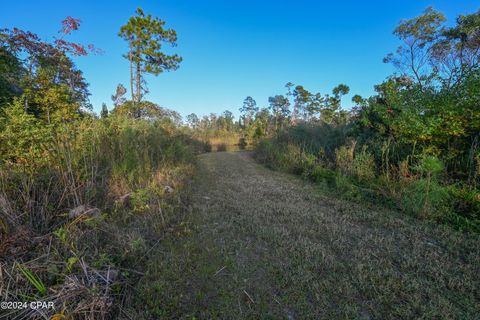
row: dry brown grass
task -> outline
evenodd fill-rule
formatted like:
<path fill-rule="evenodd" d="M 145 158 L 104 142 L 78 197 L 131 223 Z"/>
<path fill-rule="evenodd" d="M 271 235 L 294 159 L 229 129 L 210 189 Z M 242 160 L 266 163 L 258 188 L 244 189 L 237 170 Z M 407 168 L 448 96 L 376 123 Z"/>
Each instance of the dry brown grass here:
<path fill-rule="evenodd" d="M 185 222 L 177 228 L 171 230 L 159 249 L 152 253 L 147 275 L 139 283 L 136 304 L 137 318 L 202 318 L 243 319 L 247 318 L 328 319 L 475 319 L 480 309 L 480 237 L 474 234 L 462 234 L 447 228 L 412 219 L 404 215 L 354 204 L 322 195 L 314 186 L 292 176 L 266 169 L 254 163 L 247 153 L 212 153 L 201 156 L 201 169 L 194 188 L 193 204 Z"/>

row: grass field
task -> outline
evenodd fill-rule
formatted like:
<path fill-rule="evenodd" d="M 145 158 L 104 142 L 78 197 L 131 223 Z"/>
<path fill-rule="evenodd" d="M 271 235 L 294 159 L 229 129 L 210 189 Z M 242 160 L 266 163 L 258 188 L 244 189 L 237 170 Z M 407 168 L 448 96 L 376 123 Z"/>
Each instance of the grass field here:
<path fill-rule="evenodd" d="M 461 234 L 450 229 L 413 219 L 404 215 L 363 206 L 326 196 L 312 185 L 293 176 L 269 170 L 255 163 L 248 152 L 221 152 L 201 155 L 199 173 L 193 188 L 192 204 L 179 226 L 171 230 L 159 246 L 153 251 L 147 267 L 148 271 L 138 284 L 135 318 L 238 319 L 478 319 L 480 307 L 480 236 L 473 234 Z"/>

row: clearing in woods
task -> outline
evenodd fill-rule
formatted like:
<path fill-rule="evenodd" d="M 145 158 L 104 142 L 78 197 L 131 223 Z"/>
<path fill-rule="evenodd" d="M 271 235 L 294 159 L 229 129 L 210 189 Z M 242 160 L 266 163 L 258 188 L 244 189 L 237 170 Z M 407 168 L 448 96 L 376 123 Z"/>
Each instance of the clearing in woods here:
<path fill-rule="evenodd" d="M 192 206 L 179 227 L 169 234 L 152 254 L 147 273 L 138 284 L 140 304 L 145 307 L 143 313 L 144 318 L 157 318 L 288 319 L 322 318 L 327 319 L 381 319 L 417 318 L 474 319 L 479 313 L 480 240 L 478 235 L 462 234 L 437 225 L 431 225 L 398 213 L 368 207 L 329 197 L 316 190 L 314 185 L 289 175 L 269 170 L 255 163 L 247 152 L 222 152 L 201 155 L 199 174 L 193 187 Z"/>

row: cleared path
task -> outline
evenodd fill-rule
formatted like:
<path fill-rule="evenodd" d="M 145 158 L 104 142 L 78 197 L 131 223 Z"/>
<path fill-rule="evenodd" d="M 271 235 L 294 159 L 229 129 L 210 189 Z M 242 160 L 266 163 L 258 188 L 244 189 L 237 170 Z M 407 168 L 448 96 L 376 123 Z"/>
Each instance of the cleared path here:
<path fill-rule="evenodd" d="M 145 318 L 246 319 L 421 319 L 473 319 L 480 314 L 480 241 L 478 235 L 465 235 L 437 226 L 433 226 L 397 213 L 370 208 L 324 196 L 311 184 L 289 175 L 271 171 L 255 163 L 249 153 L 221 153 L 202 154 L 199 174 L 193 187 L 192 206 L 181 224 L 172 231 L 159 247 L 149 263 L 149 271 L 139 284 L 141 303 L 145 304 Z"/>

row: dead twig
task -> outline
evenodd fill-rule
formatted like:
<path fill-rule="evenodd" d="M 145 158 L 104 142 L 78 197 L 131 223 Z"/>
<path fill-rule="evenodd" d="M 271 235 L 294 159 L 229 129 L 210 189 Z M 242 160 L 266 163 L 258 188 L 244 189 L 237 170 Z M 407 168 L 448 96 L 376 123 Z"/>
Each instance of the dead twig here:
<path fill-rule="evenodd" d="M 226 266 L 223 266 L 222 268 L 215 272 L 214 276 L 215 276 L 220 273 L 220 272 L 226 268 Z"/>
<path fill-rule="evenodd" d="M 252 303 L 255 303 L 251 296 L 244 290 L 243 291 L 248 298 Z"/>

